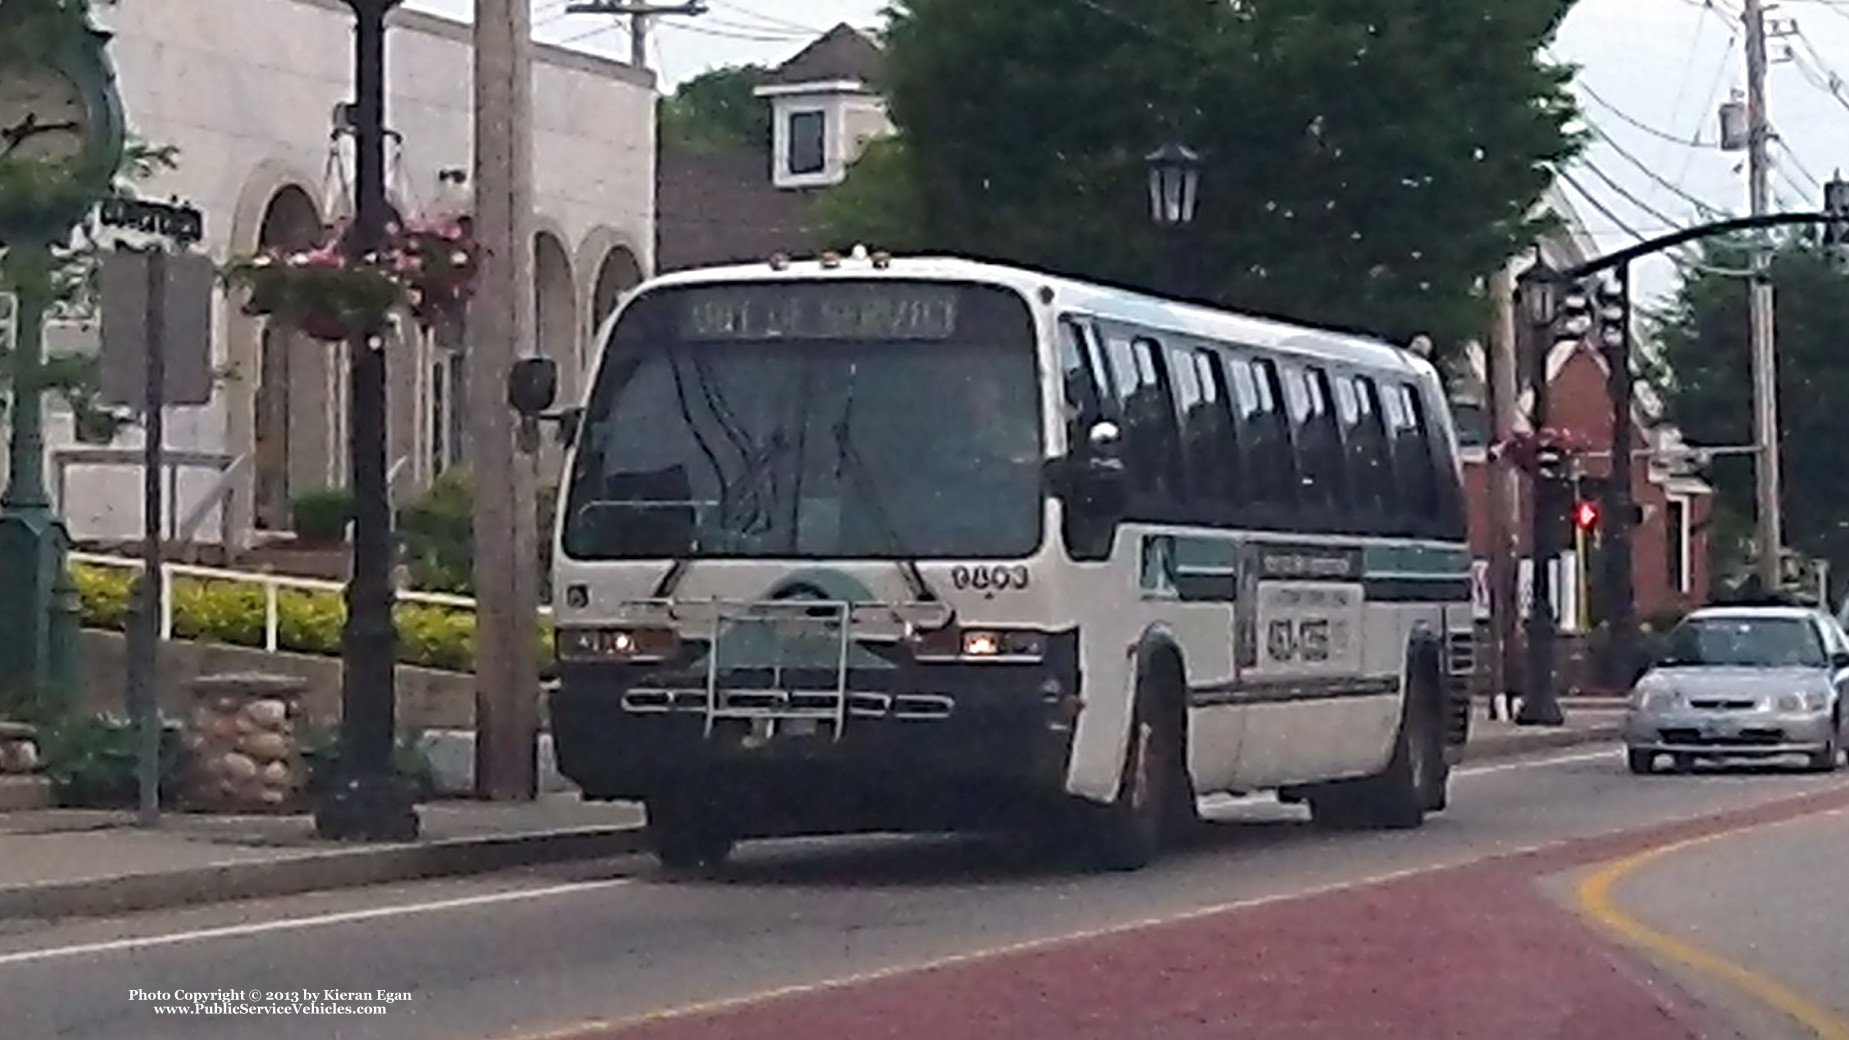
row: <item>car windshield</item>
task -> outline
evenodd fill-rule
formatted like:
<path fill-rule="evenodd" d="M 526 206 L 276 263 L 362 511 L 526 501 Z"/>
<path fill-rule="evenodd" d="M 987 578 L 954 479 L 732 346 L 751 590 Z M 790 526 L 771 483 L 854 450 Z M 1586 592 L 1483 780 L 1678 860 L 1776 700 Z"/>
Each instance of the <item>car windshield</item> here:
<path fill-rule="evenodd" d="M 1821 667 L 1828 663 L 1825 649 L 1814 625 L 1801 618 L 1787 617 L 1746 618 L 1742 617 L 1693 618 L 1676 627 L 1669 635 L 1661 664 L 1669 666 Z"/>
<path fill-rule="evenodd" d="M 583 421 L 584 439 L 571 475 L 562 548 L 579 559 L 680 557 L 1003 558 L 1031 554 L 1041 535 L 1041 422 L 1032 318 L 1021 296 L 995 287 L 915 281 L 842 279 L 669 287 L 636 300 L 619 320 Z"/>

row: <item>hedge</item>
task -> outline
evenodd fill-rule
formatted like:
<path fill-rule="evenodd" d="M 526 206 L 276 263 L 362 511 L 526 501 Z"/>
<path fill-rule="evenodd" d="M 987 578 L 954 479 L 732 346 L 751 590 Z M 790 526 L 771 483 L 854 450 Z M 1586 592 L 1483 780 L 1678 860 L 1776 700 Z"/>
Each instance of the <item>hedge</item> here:
<path fill-rule="evenodd" d="M 181 576 L 172 581 L 172 633 L 174 638 L 262 649 L 265 642 L 265 595 L 262 586 L 251 582 Z M 398 659 L 401 663 L 465 673 L 474 668 L 474 613 L 469 609 L 401 601 L 395 608 Z M 316 655 L 339 655 L 345 614 L 342 593 L 284 589 L 277 594 L 277 649 Z M 84 627 L 123 631 L 131 613 L 134 572 L 128 569 L 77 563 L 70 570 L 80 596 Z M 542 619 L 536 632 L 542 664 L 549 670 L 554 656 L 550 622 Z"/>

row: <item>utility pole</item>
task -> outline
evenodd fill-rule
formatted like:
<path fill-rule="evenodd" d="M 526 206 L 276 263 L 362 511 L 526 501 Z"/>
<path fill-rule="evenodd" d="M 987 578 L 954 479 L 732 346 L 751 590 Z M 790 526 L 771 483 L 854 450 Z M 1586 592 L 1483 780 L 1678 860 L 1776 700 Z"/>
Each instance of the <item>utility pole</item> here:
<path fill-rule="evenodd" d="M 1489 469 L 1489 491 L 1491 503 L 1491 557 L 1490 561 L 1492 648 L 1496 694 L 1506 694 L 1516 688 L 1519 666 L 1516 654 L 1518 599 L 1517 593 L 1516 544 L 1520 479 L 1515 467 L 1494 462 Z M 1491 277 L 1490 287 L 1494 310 L 1487 369 L 1492 427 L 1492 444 L 1509 444 L 1514 435 L 1517 404 L 1517 340 L 1513 276 L 1506 264 Z"/>
<path fill-rule="evenodd" d="M 626 16 L 630 19 L 631 53 L 630 65 L 638 69 L 648 69 L 647 43 L 653 18 L 664 15 L 678 15 L 697 16 L 707 12 L 705 0 L 690 0 L 684 3 L 668 5 L 656 5 L 636 0 L 588 0 L 567 6 L 567 14 L 598 14 Z"/>
<path fill-rule="evenodd" d="M 476 604 L 476 701 L 475 787 L 478 797 L 496 800 L 528 800 L 537 794 L 538 672 L 537 643 L 538 591 L 535 492 L 532 467 L 517 458 L 514 417 L 505 400 L 505 383 L 516 358 L 534 346 L 531 33 L 529 0 L 476 0 L 474 21 L 475 221 L 485 256 L 469 323 L 471 336 L 467 355 L 468 459 L 473 488 L 474 578 Z"/>
<path fill-rule="evenodd" d="M 1760 579 L 1767 590 L 1775 589 L 1780 581 L 1781 539 L 1780 441 L 1778 424 L 1773 289 L 1769 274 L 1770 257 L 1767 242 L 1761 237 L 1754 251 L 1749 301 L 1749 331 L 1754 400 L 1755 440 L 1760 452 L 1756 469 L 1758 562 Z M 1763 0 L 1744 0 L 1748 81 L 1747 102 L 1750 215 L 1763 216 L 1769 209 L 1769 122 L 1766 97 L 1767 57 L 1766 21 Z"/>
<path fill-rule="evenodd" d="M 647 46 L 650 23 L 650 15 L 638 13 L 631 16 L 631 66 L 637 69 L 644 69 L 648 68 Z"/>

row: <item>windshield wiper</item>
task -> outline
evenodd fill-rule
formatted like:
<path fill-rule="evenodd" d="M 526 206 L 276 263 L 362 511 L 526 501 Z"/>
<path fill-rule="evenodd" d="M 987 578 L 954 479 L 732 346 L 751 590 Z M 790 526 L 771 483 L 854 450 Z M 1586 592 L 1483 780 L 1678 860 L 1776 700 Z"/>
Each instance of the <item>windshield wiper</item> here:
<path fill-rule="evenodd" d="M 718 493 L 720 506 L 718 521 L 722 530 L 733 530 L 731 503 L 735 494 L 746 493 L 755 494 L 756 488 L 778 459 L 785 455 L 793 446 L 780 428 L 773 431 L 755 454 L 746 456 L 746 467 L 734 480 L 721 482 Z M 674 558 L 669 569 L 657 583 L 650 596 L 655 599 L 670 598 L 693 560 L 690 551 Z M 751 533 L 750 528 L 762 519 L 765 510 L 759 502 L 737 529 L 740 533 Z"/>
<path fill-rule="evenodd" d="M 843 412 L 834 427 L 837 451 L 837 474 L 842 473 L 844 468 L 852 471 L 852 476 L 872 510 L 876 523 L 891 549 L 902 555 L 896 562 L 913 597 L 920 602 L 941 602 L 940 597 L 924 577 L 916 561 L 906 550 L 903 539 L 881 499 L 864 461 L 853 443 L 850 430 L 854 398 L 852 377 L 850 373 Z"/>

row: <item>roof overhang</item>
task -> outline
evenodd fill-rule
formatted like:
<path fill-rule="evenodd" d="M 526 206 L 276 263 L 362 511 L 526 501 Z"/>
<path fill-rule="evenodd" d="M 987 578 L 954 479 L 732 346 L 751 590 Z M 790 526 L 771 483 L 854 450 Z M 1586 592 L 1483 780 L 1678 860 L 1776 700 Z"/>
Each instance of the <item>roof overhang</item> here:
<path fill-rule="evenodd" d="M 767 98 L 786 96 L 858 93 L 871 93 L 870 88 L 863 81 L 848 79 L 846 80 L 818 81 L 803 83 L 784 83 L 760 85 L 754 88 L 754 96 Z"/>

